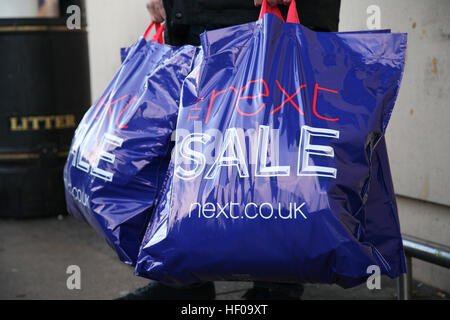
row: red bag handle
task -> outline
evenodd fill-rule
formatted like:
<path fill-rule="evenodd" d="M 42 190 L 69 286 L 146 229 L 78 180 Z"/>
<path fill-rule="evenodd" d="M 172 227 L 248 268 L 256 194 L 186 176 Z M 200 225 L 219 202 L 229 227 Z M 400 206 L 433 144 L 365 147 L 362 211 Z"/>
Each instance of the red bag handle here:
<path fill-rule="evenodd" d="M 279 6 L 271 6 L 267 4 L 267 0 L 263 0 L 262 3 L 260 12 L 259 19 L 263 18 L 264 14 L 269 13 L 270 13 L 277 15 L 283 22 L 284 20 L 278 7 Z M 292 0 L 289 6 L 286 22 L 300 24 L 295 0 Z"/>
<path fill-rule="evenodd" d="M 153 37 L 152 37 L 150 41 L 157 42 L 161 44 L 163 44 L 164 43 L 163 38 L 164 24 L 154 23 L 156 22 L 152 21 L 144 32 L 143 37 L 145 39 L 147 38 L 154 25 L 155 27 L 155 33 Z"/>
<path fill-rule="evenodd" d="M 266 13 L 271 13 L 277 15 L 283 22 L 284 20 L 278 7 L 279 6 L 271 6 L 267 4 L 267 0 L 263 0 L 261 7 L 259 18 L 260 19 L 262 19 Z"/>
<path fill-rule="evenodd" d="M 300 24 L 300 21 L 298 15 L 296 4 L 295 0 L 292 0 L 290 4 L 287 16 L 286 22 Z"/>

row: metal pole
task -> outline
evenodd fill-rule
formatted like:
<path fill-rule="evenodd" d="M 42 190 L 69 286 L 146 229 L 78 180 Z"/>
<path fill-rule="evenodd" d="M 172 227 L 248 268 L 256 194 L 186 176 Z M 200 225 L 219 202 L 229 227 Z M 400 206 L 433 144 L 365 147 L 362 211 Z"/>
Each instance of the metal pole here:
<path fill-rule="evenodd" d="M 405 257 L 407 272 L 406 274 L 401 274 L 398 278 L 397 282 L 398 296 L 398 300 L 410 300 L 411 298 L 412 284 L 412 260 L 411 256 L 405 256 Z"/>
<path fill-rule="evenodd" d="M 416 240 L 412 238 L 404 237 L 403 238 L 403 245 L 405 250 L 406 256 L 411 256 L 443 267 L 450 268 L 450 249 L 445 247 L 433 244 L 434 245 L 427 244 Z"/>
<path fill-rule="evenodd" d="M 450 268 L 450 249 L 441 245 L 426 243 L 422 242 L 411 237 L 403 236 L 403 244 L 405 252 L 405 257 L 407 272 L 408 273 L 400 275 L 397 281 L 398 297 L 399 300 L 407 300 L 411 299 L 412 283 L 412 257 L 438 265 L 443 267 Z"/>

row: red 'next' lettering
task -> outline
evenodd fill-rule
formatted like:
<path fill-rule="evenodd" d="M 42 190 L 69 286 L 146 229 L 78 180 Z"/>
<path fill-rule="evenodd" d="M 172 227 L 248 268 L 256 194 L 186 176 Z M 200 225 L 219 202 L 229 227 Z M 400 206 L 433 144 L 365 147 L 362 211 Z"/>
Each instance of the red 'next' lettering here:
<path fill-rule="evenodd" d="M 239 105 L 239 101 L 245 99 L 252 99 L 263 96 L 266 97 L 269 95 L 269 91 L 268 87 L 266 83 L 263 79 L 259 79 L 257 80 L 252 80 L 242 87 L 242 89 L 240 90 L 238 99 L 236 103 L 236 109 L 238 113 L 244 116 L 251 116 L 255 115 L 262 110 L 262 109 L 265 105 L 265 103 L 261 104 L 261 105 L 255 112 L 251 113 L 247 113 L 240 110 Z M 256 96 L 241 96 L 246 87 L 253 83 L 259 83 L 257 82 L 262 82 L 263 86 L 264 85 L 265 91 L 264 93 L 255 95 Z"/>
<path fill-rule="evenodd" d="M 337 121 L 340 119 L 338 118 L 328 118 L 320 115 L 317 111 L 317 99 L 318 91 L 321 90 L 328 92 L 336 93 L 337 95 L 338 91 L 332 90 L 325 88 L 321 88 L 316 82 L 315 86 L 313 102 L 313 111 L 316 116 L 321 119 L 329 121 Z"/>
<path fill-rule="evenodd" d="M 193 119 L 199 119 L 202 113 L 203 108 L 198 106 L 200 103 L 204 102 L 208 104 L 204 124 L 208 123 L 216 98 L 230 91 L 233 91 L 233 96 L 232 103 L 239 114 L 243 116 L 250 117 L 255 115 L 262 111 L 266 103 L 263 103 L 258 106 L 255 111 L 251 112 L 244 111 L 240 103 L 243 100 L 255 99 L 261 97 L 268 97 L 270 92 L 267 84 L 264 79 L 258 79 L 247 82 L 243 87 L 238 90 L 236 87 L 232 86 L 217 92 L 214 88 L 209 99 L 205 99 L 205 96 L 195 101 L 195 106 L 190 109 L 192 111 L 198 111 L 197 115 L 192 115 L 190 111 L 187 120 Z M 275 80 L 278 88 L 281 92 L 283 96 L 283 101 L 270 112 L 274 114 L 282 109 L 285 105 L 290 104 L 302 115 L 304 114 L 302 99 L 300 95 L 302 89 L 307 88 L 306 84 L 300 85 L 295 92 L 291 94 L 282 86 L 278 80 Z M 319 93 L 320 91 L 337 94 L 340 92 L 322 87 L 320 87 L 316 82 L 314 89 L 314 94 L 312 106 L 313 113 L 317 118 L 328 121 L 338 121 L 340 118 L 329 118 L 318 112 L 318 105 Z M 245 89 L 249 90 L 250 86 L 254 86 L 252 91 L 263 92 L 252 96 L 250 95 L 244 96 Z"/>
<path fill-rule="evenodd" d="M 231 86 L 228 88 L 223 90 L 216 93 L 216 92 L 215 88 L 212 93 L 208 109 L 207 114 L 205 120 L 205 124 L 208 123 L 209 118 L 212 106 L 215 99 L 215 98 L 221 94 L 222 94 L 231 89 L 232 90 L 233 90 L 235 94 L 237 94 L 237 90 L 235 87 Z"/>
<path fill-rule="evenodd" d="M 304 115 L 303 111 L 299 108 L 299 107 L 292 99 L 300 92 L 302 88 L 306 87 L 306 85 L 304 84 L 299 87 L 295 93 L 291 96 L 287 93 L 277 80 L 276 81 L 276 82 L 278 86 L 283 93 L 283 94 L 287 96 L 288 98 L 282 102 L 279 106 L 272 111 L 272 114 L 278 111 L 282 108 L 282 106 L 288 102 L 290 102 L 297 110 L 301 115 Z"/>
<path fill-rule="evenodd" d="M 208 105 L 204 122 L 208 123 L 216 98 L 225 93 L 231 90 L 234 96 L 232 102 L 237 112 L 243 116 L 250 117 L 259 113 L 267 103 L 260 104 L 254 112 L 245 112 L 240 105 L 241 100 L 246 100 L 269 96 L 269 87 L 264 79 L 250 80 L 238 90 L 234 85 L 220 91 L 212 90 L 211 96 L 208 101 L 204 96 L 195 101 L 195 106 L 191 108 L 187 120 L 200 118 L 200 114 L 205 114 L 202 112 L 203 108 L 199 104 L 204 102 L 209 104 Z M 303 116 L 305 111 L 299 106 L 298 101 L 303 108 L 302 98 L 298 96 L 302 89 L 308 86 L 305 84 L 300 85 L 292 95 L 276 80 L 277 87 L 283 95 L 283 101 L 270 112 L 274 114 L 282 109 L 285 105 L 290 104 Z M 331 118 L 319 113 L 318 106 L 319 92 L 339 94 L 338 91 L 322 87 L 315 83 L 312 107 L 313 113 L 317 118 L 328 121 L 338 121 L 339 117 Z M 131 95 L 128 94 L 111 101 L 105 102 L 105 98 L 113 96 L 115 92 L 111 91 L 100 99 L 95 108 L 95 119 L 99 119 L 98 110 L 100 106 L 106 107 L 110 122 L 112 117 L 112 106 L 117 104 Z M 121 118 L 125 112 L 138 98 L 134 95 L 126 104 L 115 119 L 115 125 L 120 129 L 128 129 L 127 125 L 121 124 Z M 251 95 L 243 96 L 244 92 L 252 86 L 254 87 L 252 91 L 263 92 L 252 96 Z"/>
<path fill-rule="evenodd" d="M 106 107 L 106 109 L 107 107 L 109 120 L 111 121 L 112 115 L 112 111 L 111 107 L 116 104 L 120 101 L 127 98 L 129 94 L 123 96 L 112 101 L 105 103 L 105 99 L 109 96 L 114 95 L 114 91 L 110 91 L 110 92 L 101 98 L 97 104 L 95 110 L 95 114 L 94 118 L 99 120 L 98 112 L 99 106 Z M 117 117 L 115 122 L 116 126 L 120 129 L 125 129 L 129 127 L 126 125 L 122 125 L 119 123 L 121 118 L 124 113 L 130 106 L 134 101 L 138 100 L 139 99 L 135 95 L 134 97 L 130 99 L 126 105 L 123 108 Z"/>

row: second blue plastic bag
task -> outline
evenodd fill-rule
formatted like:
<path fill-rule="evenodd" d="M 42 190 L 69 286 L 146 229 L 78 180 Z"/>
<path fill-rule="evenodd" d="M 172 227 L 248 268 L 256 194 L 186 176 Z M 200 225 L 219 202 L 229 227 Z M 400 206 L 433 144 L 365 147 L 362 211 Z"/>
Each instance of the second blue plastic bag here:
<path fill-rule="evenodd" d="M 171 135 L 176 125 L 180 92 L 182 83 L 192 68 L 197 48 L 192 46 L 173 47 L 162 44 L 162 27 L 158 27 L 152 42 L 145 40 L 151 25 L 144 35 L 132 46 L 122 51 L 123 62 L 116 74 L 102 95 L 88 111 L 77 128 L 64 171 L 64 177 L 67 205 L 69 213 L 88 222 L 115 250 L 122 261 L 131 265 L 135 264 L 140 244 L 153 208 L 155 198 L 160 187 L 160 178 L 165 175 L 172 147 Z"/>

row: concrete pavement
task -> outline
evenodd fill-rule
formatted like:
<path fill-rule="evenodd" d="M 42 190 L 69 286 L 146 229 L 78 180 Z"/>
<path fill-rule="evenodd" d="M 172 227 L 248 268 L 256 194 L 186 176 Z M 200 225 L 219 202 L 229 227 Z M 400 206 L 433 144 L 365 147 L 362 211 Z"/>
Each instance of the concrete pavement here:
<path fill-rule="evenodd" d="M 77 220 L 70 216 L 61 216 L 52 218 L 29 220 L 0 220 L 0 299 L 113 299 L 119 297 L 147 284 L 148 280 L 133 275 L 133 269 L 120 262 L 113 251 L 95 231 L 85 223 Z M 396 281 L 383 276 L 381 283 L 382 290 L 368 290 L 365 284 L 355 288 L 345 290 L 337 286 L 309 284 L 305 286 L 304 299 L 396 299 Z M 240 299 L 245 290 L 252 286 L 250 282 L 216 282 L 217 299 Z M 81 270 L 81 290 L 69 290 L 65 284 L 69 275 L 66 271 L 69 265 L 78 265 Z M 415 286 L 415 298 L 432 299 L 448 298 L 449 295 L 424 285 Z"/>

